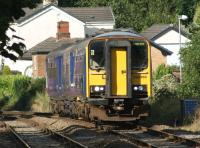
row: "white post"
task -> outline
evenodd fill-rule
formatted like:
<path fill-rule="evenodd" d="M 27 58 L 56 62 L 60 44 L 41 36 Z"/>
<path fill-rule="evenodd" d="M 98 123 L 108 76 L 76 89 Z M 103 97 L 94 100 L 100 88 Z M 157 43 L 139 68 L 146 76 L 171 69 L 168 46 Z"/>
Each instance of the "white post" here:
<path fill-rule="evenodd" d="M 181 19 L 179 16 L 179 52 L 181 51 Z M 179 59 L 180 69 L 180 83 L 182 83 L 182 68 L 181 57 L 179 53 Z"/>
<path fill-rule="evenodd" d="M 179 16 L 178 20 L 179 18 L 179 49 L 180 47 L 179 51 L 180 53 L 181 49 L 181 20 L 186 20 L 189 18 L 185 15 L 180 15 L 182 16 Z M 179 57 L 180 63 L 180 83 L 182 83 L 182 66 L 181 57 Z M 180 55 L 179 54 L 179 56 L 180 56 Z"/>

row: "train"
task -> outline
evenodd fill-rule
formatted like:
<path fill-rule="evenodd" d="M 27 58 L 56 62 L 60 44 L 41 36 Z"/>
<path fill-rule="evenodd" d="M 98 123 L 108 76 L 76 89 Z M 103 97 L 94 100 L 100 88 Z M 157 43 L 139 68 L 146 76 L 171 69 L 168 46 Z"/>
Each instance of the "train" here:
<path fill-rule="evenodd" d="M 123 31 L 112 31 L 110 32 L 104 33 L 85 39 L 75 41 L 65 47 L 54 50 L 48 54 L 46 59 L 47 83 L 47 90 L 50 100 L 51 107 L 53 112 L 62 115 L 94 121 L 110 121 L 114 122 L 133 121 L 141 119 L 148 116 L 150 108 L 148 102 L 149 97 L 152 95 L 152 85 L 151 52 L 151 45 L 149 41 L 142 36 L 133 32 Z"/>

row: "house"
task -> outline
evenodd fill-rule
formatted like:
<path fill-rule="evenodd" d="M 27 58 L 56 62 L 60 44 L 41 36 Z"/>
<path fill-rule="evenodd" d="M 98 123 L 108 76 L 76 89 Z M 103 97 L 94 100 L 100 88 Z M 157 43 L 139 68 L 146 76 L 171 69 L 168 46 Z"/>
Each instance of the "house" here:
<path fill-rule="evenodd" d="M 57 38 L 57 36 L 66 36 L 71 39 L 76 38 L 84 38 L 93 34 L 100 29 L 114 29 L 115 21 L 112 10 L 110 7 L 80 8 L 57 7 L 57 5 L 50 3 L 54 0 L 44 0 L 44 3 L 33 9 L 24 8 L 26 15 L 15 22 L 15 23 L 10 26 L 17 31 L 14 34 L 24 39 L 23 43 L 26 45 L 26 49 L 27 51 L 36 45 L 45 40 L 51 37 Z M 17 70 L 27 75 L 31 75 L 31 70 L 32 60 L 31 55 L 26 55 L 31 53 L 26 51 L 24 56 L 15 62 L 5 58 L 4 61 L 5 65 L 7 65 L 13 70 Z M 67 32 L 66 34 L 60 33 L 62 34 L 57 34 L 57 28 L 63 25 L 67 28 L 61 31 Z M 6 32 L 11 36 L 13 32 L 9 30 Z"/>
<path fill-rule="evenodd" d="M 174 53 L 169 56 L 167 56 L 167 64 L 170 65 L 180 65 L 179 55 L 180 47 L 180 43 L 179 45 L 180 39 L 179 34 L 179 30 L 177 26 L 170 24 L 154 24 L 149 28 L 141 33 L 144 36 L 148 39 L 169 50 Z M 188 42 L 190 42 L 189 35 L 189 34 L 182 29 L 181 30 L 181 47 L 185 47 Z"/>

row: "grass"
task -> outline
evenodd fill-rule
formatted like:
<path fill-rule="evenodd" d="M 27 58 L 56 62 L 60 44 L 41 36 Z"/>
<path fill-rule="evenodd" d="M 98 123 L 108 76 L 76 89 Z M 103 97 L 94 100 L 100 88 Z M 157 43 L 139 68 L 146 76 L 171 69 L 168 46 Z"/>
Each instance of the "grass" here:
<path fill-rule="evenodd" d="M 200 132 L 200 106 L 196 111 L 196 112 L 193 118 L 192 117 L 192 122 L 189 124 L 181 127 L 180 129 L 193 132 Z"/>
<path fill-rule="evenodd" d="M 28 111 L 32 109 L 33 103 L 38 105 L 38 110 L 45 110 L 45 109 L 46 107 L 48 111 L 48 106 L 44 106 L 49 103 L 49 102 L 47 94 L 45 94 L 45 79 L 32 79 L 32 78 L 20 75 L 0 75 L 0 110 L 11 110 Z M 38 102 L 41 101 L 41 103 Z M 36 108 L 35 106 L 34 109 Z"/>
<path fill-rule="evenodd" d="M 36 112 L 48 112 L 52 111 L 50 109 L 50 102 L 49 97 L 47 93 L 37 93 L 35 97 L 32 102 L 31 111 Z"/>

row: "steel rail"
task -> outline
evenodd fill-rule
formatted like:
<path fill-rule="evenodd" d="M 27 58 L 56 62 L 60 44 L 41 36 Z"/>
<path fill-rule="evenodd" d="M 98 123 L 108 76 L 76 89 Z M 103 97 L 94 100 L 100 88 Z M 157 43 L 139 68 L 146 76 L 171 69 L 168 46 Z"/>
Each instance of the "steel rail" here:
<path fill-rule="evenodd" d="M 51 133 L 52 136 L 55 136 L 59 138 L 64 139 L 64 141 L 65 141 L 69 144 L 69 148 L 71 145 L 71 147 L 78 148 L 87 148 L 89 147 L 78 142 L 67 136 L 61 134 L 57 132 L 47 128 L 43 129 L 49 133 Z"/>
<path fill-rule="evenodd" d="M 121 136 L 121 137 L 126 138 L 131 142 L 132 142 L 138 146 L 145 147 L 154 148 L 158 148 L 158 146 L 156 146 L 147 142 L 144 141 L 137 138 L 133 137 L 132 136 L 117 132 L 117 131 L 112 130 L 108 132 L 110 132 L 110 133 Z"/>
<path fill-rule="evenodd" d="M 20 137 L 18 133 L 17 135 L 17 133 L 12 127 L 5 123 L 6 124 L 6 128 L 8 128 L 9 132 L 10 130 L 12 134 L 25 146 L 23 147 L 30 148 L 32 147 Z"/>
<path fill-rule="evenodd" d="M 142 126 L 138 126 L 139 129 L 144 129 L 148 131 L 149 132 L 151 132 L 158 135 L 170 138 L 172 141 L 173 139 L 178 141 L 183 142 L 183 141 L 186 142 L 187 145 L 190 146 L 196 147 L 200 147 L 200 142 L 190 139 L 175 135 L 164 131 L 157 130 L 150 128 Z"/>

